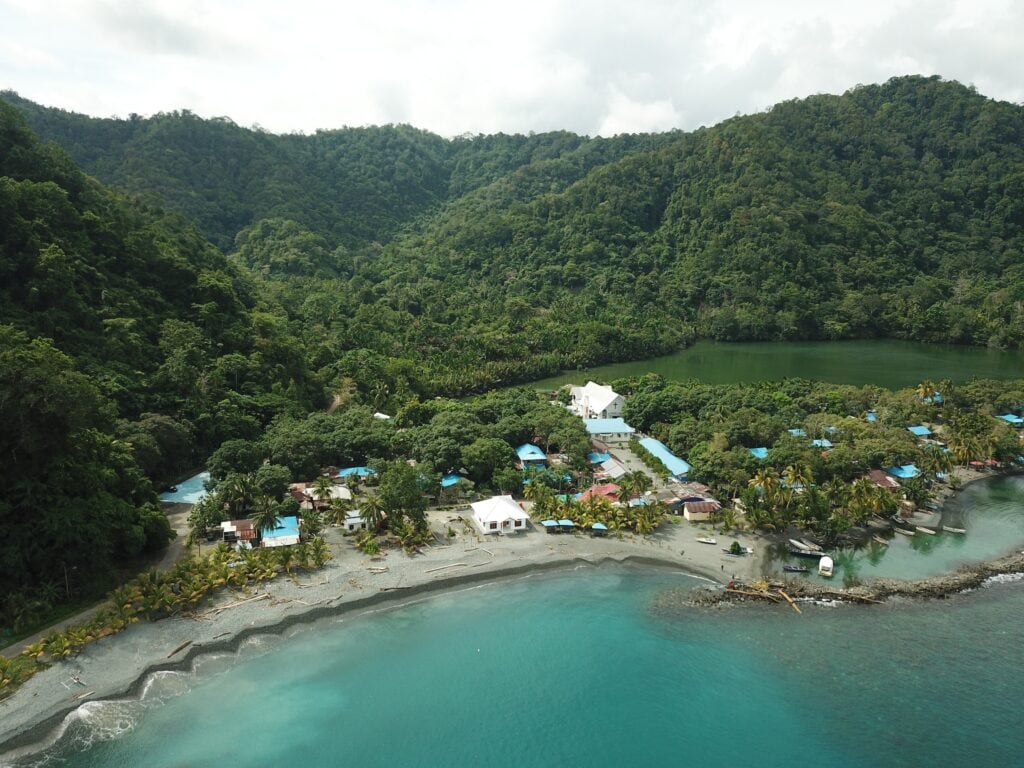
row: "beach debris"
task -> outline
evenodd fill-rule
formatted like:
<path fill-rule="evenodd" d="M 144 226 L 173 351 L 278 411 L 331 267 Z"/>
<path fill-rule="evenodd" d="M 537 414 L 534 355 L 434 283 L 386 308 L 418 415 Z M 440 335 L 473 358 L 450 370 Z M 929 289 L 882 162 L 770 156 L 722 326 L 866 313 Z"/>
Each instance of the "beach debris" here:
<path fill-rule="evenodd" d="M 468 567 L 468 564 L 460 562 L 461 563 L 456 563 L 425 570 L 424 573 L 432 573 L 443 570 L 456 567 Z"/>
<path fill-rule="evenodd" d="M 225 605 L 216 607 L 202 614 L 197 615 L 198 618 L 204 618 L 208 616 L 215 616 L 225 610 L 262 599 L 267 599 L 271 597 L 270 592 L 264 592 L 256 596 L 232 602 Z"/>
<path fill-rule="evenodd" d="M 779 588 L 778 592 L 792 607 L 796 612 L 798 614 L 802 614 L 799 608 L 786 592 Z"/>
<path fill-rule="evenodd" d="M 167 658 L 169 659 L 193 643 L 191 640 L 188 640 L 183 642 L 168 654 Z"/>
<path fill-rule="evenodd" d="M 74 701 L 78 701 L 88 697 L 92 695 L 96 692 L 94 691 L 89 691 L 82 693 L 75 696 L 73 698 Z"/>
<path fill-rule="evenodd" d="M 369 572 L 376 575 L 385 573 L 389 571 L 389 567 L 385 566 L 381 567 L 371 567 L 366 568 Z"/>

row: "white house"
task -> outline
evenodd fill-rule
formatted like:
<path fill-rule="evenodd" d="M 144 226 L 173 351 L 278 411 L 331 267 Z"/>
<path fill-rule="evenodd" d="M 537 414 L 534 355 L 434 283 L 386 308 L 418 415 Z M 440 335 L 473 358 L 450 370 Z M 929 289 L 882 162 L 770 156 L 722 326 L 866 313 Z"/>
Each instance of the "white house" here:
<path fill-rule="evenodd" d="M 501 533 L 511 533 L 525 530 L 529 517 L 510 495 L 504 495 L 471 504 L 474 519 L 484 534 Z"/>
<path fill-rule="evenodd" d="M 359 510 L 353 510 L 346 513 L 344 521 L 342 525 L 345 531 L 349 532 L 353 532 L 357 530 L 367 530 L 370 526 L 369 522 L 364 518 Z"/>
<path fill-rule="evenodd" d="M 590 381 L 583 387 L 572 387 L 571 392 L 571 410 L 584 419 L 608 419 L 622 416 L 624 405 L 624 399 L 609 387 Z"/>

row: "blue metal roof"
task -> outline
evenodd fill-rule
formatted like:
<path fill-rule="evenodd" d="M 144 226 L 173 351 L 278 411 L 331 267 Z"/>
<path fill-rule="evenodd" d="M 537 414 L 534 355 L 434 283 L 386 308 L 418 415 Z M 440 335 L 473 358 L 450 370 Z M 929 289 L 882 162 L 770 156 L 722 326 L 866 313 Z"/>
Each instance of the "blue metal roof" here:
<path fill-rule="evenodd" d="M 585 421 L 586 431 L 590 434 L 612 434 L 631 433 L 635 432 L 634 428 L 629 425 L 621 418 L 608 418 L 606 419 L 588 419 Z"/>
<path fill-rule="evenodd" d="M 885 471 L 889 474 L 901 479 L 910 479 L 920 475 L 920 470 L 913 464 L 897 466 L 887 468 Z"/>
<path fill-rule="evenodd" d="M 591 529 L 596 530 L 607 531 L 608 529 L 606 525 L 602 523 L 599 522 L 592 524 Z"/>
<path fill-rule="evenodd" d="M 286 516 L 278 518 L 278 526 L 272 530 L 266 530 L 262 532 L 262 539 L 270 539 L 285 538 L 299 535 L 299 524 L 296 516 Z"/>
<path fill-rule="evenodd" d="M 750 448 L 749 451 L 754 457 L 760 460 L 766 459 L 768 456 L 768 447 L 756 447 L 754 448 Z"/>
<path fill-rule="evenodd" d="M 931 435 L 932 431 L 928 427 L 923 425 L 907 427 L 908 431 L 909 431 L 916 436 L 921 437 L 925 437 Z"/>
<path fill-rule="evenodd" d="M 662 462 L 673 476 L 680 477 L 687 475 L 692 468 L 689 463 L 671 453 L 664 444 L 653 438 L 644 438 L 639 441 L 642 446 Z"/>
<path fill-rule="evenodd" d="M 833 444 L 830 440 L 822 438 L 823 439 L 818 439 L 812 440 L 812 445 L 816 447 L 827 448 L 833 447 Z"/>
<path fill-rule="evenodd" d="M 545 520 L 540 523 L 546 528 L 557 527 L 559 524 L 559 522 L 555 520 Z"/>
<path fill-rule="evenodd" d="M 588 456 L 589 462 L 593 464 L 600 464 L 611 459 L 611 454 L 602 452 L 591 452 Z"/>
<path fill-rule="evenodd" d="M 1024 424 L 1024 418 L 1021 417 L 1014 414 L 1007 413 L 996 417 L 1007 422 L 1014 425 L 1020 425 Z"/>
<path fill-rule="evenodd" d="M 806 433 L 804 429 L 800 428 L 794 428 L 787 430 L 790 434 L 796 437 L 805 437 Z"/>
<path fill-rule="evenodd" d="M 574 527 L 575 523 L 571 520 L 566 519 L 562 519 L 558 521 L 558 526 L 563 526 Z"/>
<path fill-rule="evenodd" d="M 873 410 L 866 413 L 865 420 L 869 423 L 877 423 L 877 413 Z"/>
<path fill-rule="evenodd" d="M 348 477 L 354 475 L 361 477 L 365 477 L 376 473 L 374 469 L 363 466 L 356 467 L 349 467 L 338 470 L 338 477 Z"/>
<path fill-rule="evenodd" d="M 440 482 L 441 487 L 448 488 L 457 484 L 462 479 L 460 475 L 456 473 L 451 473 L 443 476 Z"/>
<path fill-rule="evenodd" d="M 160 501 L 171 503 L 180 503 L 195 504 L 208 495 L 205 486 L 206 481 L 210 478 L 209 472 L 202 472 L 177 485 L 177 491 L 162 493 L 159 496 Z"/>
<path fill-rule="evenodd" d="M 520 461 L 546 461 L 546 456 L 540 447 L 530 443 L 526 443 L 516 448 L 516 452 Z"/>

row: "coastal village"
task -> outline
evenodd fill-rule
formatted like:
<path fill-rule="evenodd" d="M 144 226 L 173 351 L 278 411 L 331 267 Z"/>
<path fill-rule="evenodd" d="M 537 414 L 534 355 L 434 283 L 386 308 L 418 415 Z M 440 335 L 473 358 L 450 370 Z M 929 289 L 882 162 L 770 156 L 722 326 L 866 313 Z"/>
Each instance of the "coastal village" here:
<path fill-rule="evenodd" d="M 708 579 L 708 589 L 694 597 L 696 605 L 755 598 L 798 606 L 796 601 L 837 598 L 870 603 L 894 594 L 937 594 L 972 587 L 988 574 L 1015 572 L 1021 565 L 1016 554 L 935 585 L 927 581 L 863 588 L 847 580 L 836 547 L 886 548 L 893 538 L 965 536 L 965 525 L 947 518 L 941 500 L 965 482 L 1018 466 L 1019 453 L 1006 460 L 972 457 L 997 446 L 949 439 L 940 419 L 899 427 L 927 461 L 873 467 L 848 483 L 843 509 L 831 508 L 829 520 L 846 519 L 850 524 L 840 529 L 803 524 L 796 517 L 783 529 L 765 527 L 771 509 L 786 510 L 841 489 L 831 480 L 820 489 L 806 466 L 771 469 L 772 452 L 796 444 L 825 460 L 842 446 L 845 432 L 883 430 L 882 414 L 874 409 L 827 421 L 812 416 L 783 432 L 778 443 L 732 449 L 766 468 L 724 494 L 695 479 L 701 469 L 627 422 L 628 398 L 610 387 L 591 381 L 553 393 L 545 407 L 578 419 L 587 437 L 586 466 L 582 469 L 561 452 L 543 450 L 540 439 L 509 447 L 521 494 L 489 492 L 472 480 L 467 467 L 453 466 L 431 489 L 420 487 L 424 474 L 413 461 L 329 468 L 306 481 L 288 483 L 284 501 L 271 506 L 249 495 L 249 515 L 232 515 L 238 501 L 227 493 L 230 477 L 211 492 L 205 472 L 188 479 L 162 497 L 182 540 L 167 566 L 117 590 L 111 602 L 57 630 L 24 639 L 4 652 L 7 669 L 24 670 L 9 689 L 24 688 L 27 694 L 0 699 L 0 742 L 84 701 L 125 690 L 145 669 L 181 667 L 197 654 L 241 643 L 248 634 L 452 586 L 541 570 L 631 562 L 667 566 Z M 1024 418 L 1009 411 L 984 417 L 1000 436 L 1010 430 L 1016 447 Z M 387 479 L 399 476 L 414 480 L 398 514 Z M 95 641 L 127 629 L 145 617 L 124 642 L 91 646 Z M 943 396 L 928 384 L 913 397 L 932 408 Z M 218 511 L 215 524 L 198 514 L 205 508 Z M 387 423 L 392 417 L 377 412 L 372 421 Z"/>

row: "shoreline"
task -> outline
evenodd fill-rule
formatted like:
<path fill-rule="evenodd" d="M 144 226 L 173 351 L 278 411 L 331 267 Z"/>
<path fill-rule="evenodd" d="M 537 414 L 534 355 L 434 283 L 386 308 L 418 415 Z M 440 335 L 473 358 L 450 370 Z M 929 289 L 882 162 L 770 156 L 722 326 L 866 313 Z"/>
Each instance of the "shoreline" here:
<path fill-rule="evenodd" d="M 187 670 L 204 653 L 234 652 L 252 636 L 285 633 L 290 627 L 314 623 L 325 618 L 356 614 L 382 606 L 396 606 L 464 586 L 574 568 L 631 565 L 672 569 L 717 585 L 727 566 L 723 562 L 717 574 L 712 568 L 723 556 L 717 547 L 693 544 L 693 537 L 703 534 L 687 525 L 665 525 L 668 530 L 644 539 L 595 539 L 578 534 L 550 535 L 536 529 L 498 539 L 460 532 L 454 542 L 426 548 L 424 554 L 410 557 L 400 550 L 372 557 L 359 553 L 337 529 L 330 531 L 335 558 L 323 568 L 292 578 L 282 575 L 247 595 L 233 590 L 222 592 L 190 614 L 179 614 L 154 622 L 141 622 L 112 637 L 90 644 L 77 656 L 55 663 L 35 675 L 9 697 L 0 702 L 0 764 L 51 745 L 62 731 L 66 719 L 85 703 L 137 697 L 153 673 Z M 746 557 L 730 564 L 727 576 L 750 577 L 756 572 L 757 557 Z M 749 534 L 736 537 L 749 543 Z M 437 531 L 440 516 L 432 520 Z"/>
<path fill-rule="evenodd" d="M 723 545 L 734 539 L 758 546 L 753 555 L 736 559 L 722 554 L 720 547 L 695 543 L 707 530 L 687 523 L 666 523 L 650 537 L 594 538 L 579 534 L 548 534 L 535 528 L 513 536 L 492 537 L 460 530 L 452 540 L 425 548 L 423 555 L 409 556 L 397 549 L 372 557 L 359 553 L 338 529 L 327 529 L 335 558 L 322 568 L 294 578 L 283 575 L 248 594 L 225 590 L 193 612 L 134 625 L 118 635 L 91 644 L 78 656 L 57 663 L 37 674 L 0 704 L 0 763 L 50 747 L 60 739 L 73 713 L 85 703 L 139 698 L 154 673 L 187 671 L 204 654 L 236 653 L 249 639 L 261 635 L 284 635 L 290 628 L 313 624 L 326 618 L 358 615 L 380 607 L 392 608 L 462 587 L 584 567 L 635 566 L 671 569 L 714 583 L 716 589 L 693 604 L 707 606 L 732 601 L 722 588 L 730 579 L 745 585 L 760 580 L 764 549 L 772 539 L 748 533 L 717 535 Z M 828 590 L 834 600 L 843 591 L 856 601 L 858 590 L 875 587 L 889 597 L 939 598 L 967 590 L 994 573 L 1024 572 L 1024 553 L 1016 552 L 991 561 L 965 566 L 949 574 L 911 582 L 880 580 L 856 588 Z M 430 519 L 435 532 L 463 525 L 447 513 L 432 513 Z M 926 589 L 940 582 L 946 583 L 937 593 Z M 991 475 L 981 473 L 964 485 Z"/>

